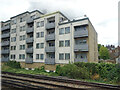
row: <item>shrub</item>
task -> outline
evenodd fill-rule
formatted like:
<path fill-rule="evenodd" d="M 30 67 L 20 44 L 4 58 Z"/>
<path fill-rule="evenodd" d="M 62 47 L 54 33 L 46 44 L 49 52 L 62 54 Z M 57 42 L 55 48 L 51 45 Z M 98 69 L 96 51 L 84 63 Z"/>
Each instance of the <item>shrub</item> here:
<path fill-rule="evenodd" d="M 6 63 L 4 64 L 6 65 L 13 68 L 21 68 L 20 62 L 13 61 L 9 61 Z"/>
<path fill-rule="evenodd" d="M 56 68 L 56 69 L 55 73 L 59 74 L 58 73 L 61 67 L 59 66 L 61 65 L 57 65 Z"/>

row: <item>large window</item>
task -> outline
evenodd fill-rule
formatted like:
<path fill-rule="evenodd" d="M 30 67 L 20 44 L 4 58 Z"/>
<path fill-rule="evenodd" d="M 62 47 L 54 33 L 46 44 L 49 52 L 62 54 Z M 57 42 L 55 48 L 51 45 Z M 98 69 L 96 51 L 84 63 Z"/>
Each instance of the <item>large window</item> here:
<path fill-rule="evenodd" d="M 25 59 L 25 54 L 19 54 L 19 59 Z"/>
<path fill-rule="evenodd" d="M 59 60 L 64 60 L 64 53 L 60 53 L 59 56 Z"/>
<path fill-rule="evenodd" d="M 44 21 L 41 21 L 41 27 L 45 26 L 44 25 Z"/>
<path fill-rule="evenodd" d="M 25 50 L 25 45 L 20 45 L 19 48 L 21 50 Z"/>
<path fill-rule="evenodd" d="M 70 58 L 70 53 L 65 53 L 65 60 L 69 60 Z"/>
<path fill-rule="evenodd" d="M 65 34 L 71 33 L 70 32 L 70 27 L 65 27 Z"/>
<path fill-rule="evenodd" d="M 40 27 L 40 22 L 37 22 L 37 28 Z"/>
<path fill-rule="evenodd" d="M 11 30 L 11 33 L 16 33 L 16 28 L 15 28 Z"/>
<path fill-rule="evenodd" d="M 44 54 L 40 54 L 40 59 L 43 60 L 44 58 Z"/>
<path fill-rule="evenodd" d="M 76 45 L 82 44 L 86 44 L 87 42 L 87 40 L 85 39 L 80 39 L 75 41 Z"/>
<path fill-rule="evenodd" d="M 65 40 L 65 47 L 69 47 L 70 45 L 70 40 Z"/>
<path fill-rule="evenodd" d="M 40 43 L 40 48 L 44 48 L 44 43 Z"/>
<path fill-rule="evenodd" d="M 43 60 L 44 58 L 44 54 L 36 54 L 36 59 L 38 60 L 39 59 Z"/>
<path fill-rule="evenodd" d="M 20 28 L 20 32 L 25 31 L 25 26 L 21 26 Z"/>
<path fill-rule="evenodd" d="M 16 46 L 11 46 L 11 50 L 16 50 Z"/>
<path fill-rule="evenodd" d="M 16 59 L 16 58 L 15 54 L 11 54 L 11 59 Z"/>
<path fill-rule="evenodd" d="M 44 32 L 41 32 L 41 37 L 44 37 Z"/>
<path fill-rule="evenodd" d="M 64 28 L 60 28 L 59 31 L 59 35 L 65 34 L 64 33 Z"/>
<path fill-rule="evenodd" d="M 12 37 L 11 40 L 11 42 L 15 42 L 16 41 L 16 37 Z"/>
<path fill-rule="evenodd" d="M 39 49 L 40 47 L 40 43 L 36 43 L 36 49 Z"/>
<path fill-rule="evenodd" d="M 64 47 L 64 41 L 59 41 L 59 47 Z"/>
<path fill-rule="evenodd" d="M 19 39 L 20 41 L 25 40 L 25 35 L 23 35 L 19 37 Z"/>
<path fill-rule="evenodd" d="M 39 54 L 36 54 L 36 59 L 39 59 Z"/>
<path fill-rule="evenodd" d="M 40 36 L 40 32 L 36 33 L 36 38 L 39 38 Z"/>

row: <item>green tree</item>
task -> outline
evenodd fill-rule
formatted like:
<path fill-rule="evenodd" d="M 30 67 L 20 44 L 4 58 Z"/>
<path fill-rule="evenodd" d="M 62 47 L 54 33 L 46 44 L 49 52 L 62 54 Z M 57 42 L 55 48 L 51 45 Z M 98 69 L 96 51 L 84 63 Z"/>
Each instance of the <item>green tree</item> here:
<path fill-rule="evenodd" d="M 109 52 L 107 48 L 103 46 L 100 47 L 99 55 L 100 53 L 100 58 L 105 60 L 108 59 L 109 59 Z"/>
<path fill-rule="evenodd" d="M 102 45 L 100 44 L 98 44 L 98 50 L 99 52 Z"/>

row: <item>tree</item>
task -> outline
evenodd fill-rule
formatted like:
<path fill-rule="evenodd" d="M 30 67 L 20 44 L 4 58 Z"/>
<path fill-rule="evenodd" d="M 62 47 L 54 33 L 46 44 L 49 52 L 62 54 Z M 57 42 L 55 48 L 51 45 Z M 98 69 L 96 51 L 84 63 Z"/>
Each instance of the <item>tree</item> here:
<path fill-rule="evenodd" d="M 103 45 L 99 44 L 98 45 L 98 51 L 100 51 L 100 47 Z"/>
<path fill-rule="evenodd" d="M 100 58 L 105 60 L 108 59 L 109 59 L 109 52 L 107 48 L 103 46 L 100 47 L 99 55 L 100 53 Z"/>

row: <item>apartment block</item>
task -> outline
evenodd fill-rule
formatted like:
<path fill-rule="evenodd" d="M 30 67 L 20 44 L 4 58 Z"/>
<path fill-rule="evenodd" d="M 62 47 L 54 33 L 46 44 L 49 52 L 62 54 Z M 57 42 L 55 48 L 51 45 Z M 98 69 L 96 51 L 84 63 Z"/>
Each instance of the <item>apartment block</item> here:
<path fill-rule="evenodd" d="M 42 66 L 45 66 L 46 70 L 54 70 L 56 65 L 60 64 L 62 65 L 70 63 L 81 62 L 98 62 L 98 58 L 97 39 L 97 33 L 89 19 L 89 18 L 86 17 L 81 19 L 75 20 L 70 20 L 63 14 L 59 11 L 47 14 L 43 14 L 43 13 L 37 10 L 30 12 L 28 12 L 28 11 L 15 16 L 10 18 L 10 20 L 3 22 L 1 22 L 1 61 L 4 62 L 11 60 L 11 61 L 14 60 L 21 63 L 21 66 L 25 68 L 38 68 Z"/>

